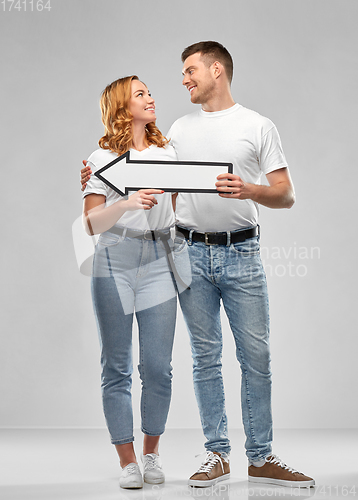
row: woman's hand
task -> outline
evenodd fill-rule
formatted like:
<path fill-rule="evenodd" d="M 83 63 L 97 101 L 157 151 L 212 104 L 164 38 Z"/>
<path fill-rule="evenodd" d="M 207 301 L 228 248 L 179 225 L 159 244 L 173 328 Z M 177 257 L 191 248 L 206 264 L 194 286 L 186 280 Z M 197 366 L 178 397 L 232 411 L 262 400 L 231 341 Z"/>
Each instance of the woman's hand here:
<path fill-rule="evenodd" d="M 140 209 L 149 210 L 159 202 L 156 199 L 153 195 L 156 194 L 163 194 L 164 192 L 163 190 L 151 189 L 142 189 L 137 191 L 133 194 L 129 196 L 127 200 L 124 202 L 126 205 L 126 210 L 131 211 Z"/>
<path fill-rule="evenodd" d="M 109 206 L 105 207 L 106 197 L 103 195 L 92 193 L 86 196 L 84 200 L 84 208 L 83 212 L 86 232 L 91 235 L 98 234 L 108 230 L 128 211 L 134 211 L 140 209 L 149 210 L 158 203 L 153 195 L 165 193 L 163 190 L 151 189 L 141 189 L 128 197 L 127 199 L 121 199 Z"/>

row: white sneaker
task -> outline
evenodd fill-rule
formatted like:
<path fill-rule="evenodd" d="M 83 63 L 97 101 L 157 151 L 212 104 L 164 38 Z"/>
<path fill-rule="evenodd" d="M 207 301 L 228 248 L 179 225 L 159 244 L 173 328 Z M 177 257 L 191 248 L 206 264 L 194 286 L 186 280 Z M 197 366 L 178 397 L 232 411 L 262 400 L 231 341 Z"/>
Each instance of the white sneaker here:
<path fill-rule="evenodd" d="M 144 482 L 151 484 L 159 484 L 165 482 L 165 477 L 164 473 L 162 469 L 162 465 L 161 460 L 159 456 L 153 453 L 150 454 L 142 455 L 141 456 L 144 468 Z"/>
<path fill-rule="evenodd" d="M 143 488 L 143 478 L 138 464 L 134 463 L 131 463 L 122 469 L 122 473 L 119 480 L 119 484 L 121 488 Z"/>

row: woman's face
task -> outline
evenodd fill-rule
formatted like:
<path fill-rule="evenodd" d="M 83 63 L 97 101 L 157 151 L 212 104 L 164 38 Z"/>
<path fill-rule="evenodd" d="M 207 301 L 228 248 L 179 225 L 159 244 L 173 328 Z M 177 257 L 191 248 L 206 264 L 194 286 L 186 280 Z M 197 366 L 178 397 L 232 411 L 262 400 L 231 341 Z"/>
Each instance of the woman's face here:
<path fill-rule="evenodd" d="M 133 121 L 138 122 L 143 122 L 144 125 L 148 123 L 156 121 L 155 108 L 155 101 L 151 96 L 145 84 L 138 80 L 132 80 L 131 85 L 131 96 L 128 104 L 128 108 L 130 112 L 133 116 Z"/>

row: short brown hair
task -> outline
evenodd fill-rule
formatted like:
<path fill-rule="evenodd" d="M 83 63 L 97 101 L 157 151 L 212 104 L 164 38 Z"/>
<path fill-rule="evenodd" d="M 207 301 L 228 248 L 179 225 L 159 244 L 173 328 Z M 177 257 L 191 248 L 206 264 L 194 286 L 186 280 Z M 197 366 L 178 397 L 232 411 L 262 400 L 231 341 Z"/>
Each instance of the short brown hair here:
<path fill-rule="evenodd" d="M 183 63 L 190 56 L 199 52 L 200 52 L 203 57 L 208 65 L 212 65 L 215 61 L 219 61 L 224 67 L 229 83 L 231 83 L 233 75 L 233 61 L 231 56 L 227 49 L 223 45 L 218 42 L 212 41 L 202 41 L 189 46 L 182 52 L 181 57 Z"/>

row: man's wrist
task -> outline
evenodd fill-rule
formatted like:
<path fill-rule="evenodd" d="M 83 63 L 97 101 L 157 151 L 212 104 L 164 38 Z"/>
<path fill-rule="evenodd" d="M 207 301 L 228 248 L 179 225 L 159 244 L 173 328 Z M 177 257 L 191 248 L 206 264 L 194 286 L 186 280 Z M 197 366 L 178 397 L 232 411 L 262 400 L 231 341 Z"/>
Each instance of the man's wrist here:
<path fill-rule="evenodd" d="M 258 202 L 259 192 L 259 188 L 262 187 L 255 184 L 250 183 L 246 183 L 246 195 L 244 199 L 249 199 L 255 202 Z"/>

